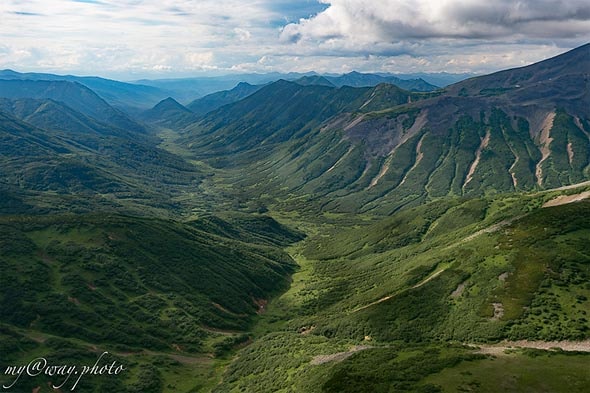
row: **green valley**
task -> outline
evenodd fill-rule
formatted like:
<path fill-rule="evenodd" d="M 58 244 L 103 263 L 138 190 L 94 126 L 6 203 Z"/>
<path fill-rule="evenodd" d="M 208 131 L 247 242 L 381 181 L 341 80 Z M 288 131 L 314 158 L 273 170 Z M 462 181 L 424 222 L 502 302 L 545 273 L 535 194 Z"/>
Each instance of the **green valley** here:
<path fill-rule="evenodd" d="M 70 391 L 77 379 L 58 375 L 17 375 L 8 371 L 40 358 L 50 364 L 91 365 L 98 360 L 123 367 L 117 375 L 82 375 L 74 389 L 83 392 L 296 392 L 584 392 L 590 390 L 590 252 L 588 246 L 590 235 L 590 48 L 589 44 L 533 65 L 473 78 L 439 89 L 420 79 L 395 86 L 396 78 L 349 73 L 339 77 L 313 75 L 252 85 L 246 83 L 196 99 L 185 106 L 161 89 L 90 78 L 68 78 L 28 79 L 26 74 L 0 72 L 0 382 L 8 392 Z"/>

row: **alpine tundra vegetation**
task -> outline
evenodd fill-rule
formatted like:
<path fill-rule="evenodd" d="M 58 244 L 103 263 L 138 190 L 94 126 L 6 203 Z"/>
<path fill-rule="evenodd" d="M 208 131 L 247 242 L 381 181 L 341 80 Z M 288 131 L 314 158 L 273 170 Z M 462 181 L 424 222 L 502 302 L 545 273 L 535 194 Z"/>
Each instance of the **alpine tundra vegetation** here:
<path fill-rule="evenodd" d="M 0 381 L 4 391 L 37 393 L 55 391 L 154 393 L 167 392 L 590 392 L 590 43 L 537 63 L 434 86 L 425 73 L 402 79 L 386 73 L 284 73 L 125 83 L 103 78 L 0 71 Z M 305 47 L 342 2 L 322 1 L 316 16 L 286 25 L 280 39 Z M 34 359 L 42 359 L 49 365 L 90 366 L 76 379 L 57 372 L 17 373 Z M 334 57 L 343 49 L 336 46 L 343 35 L 333 33 Z M 448 81 L 452 74 L 431 74 L 431 81 Z M 247 43 L 249 31 L 233 31 Z M 197 84 L 202 90 L 186 98 Z"/>

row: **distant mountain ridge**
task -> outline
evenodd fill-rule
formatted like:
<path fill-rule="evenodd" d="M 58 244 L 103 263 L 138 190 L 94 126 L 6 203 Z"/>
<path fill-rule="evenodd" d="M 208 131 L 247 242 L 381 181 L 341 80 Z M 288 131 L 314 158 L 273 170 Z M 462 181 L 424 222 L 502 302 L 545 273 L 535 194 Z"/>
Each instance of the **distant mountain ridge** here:
<path fill-rule="evenodd" d="M 235 87 L 230 90 L 220 91 L 195 100 L 188 104 L 187 108 L 197 115 L 203 115 L 221 107 L 222 106 L 233 103 L 245 98 L 259 90 L 264 85 L 252 85 L 246 82 L 240 82 Z"/>
<path fill-rule="evenodd" d="M 168 93 L 157 88 L 150 86 L 122 82 L 93 76 L 84 77 L 69 75 L 59 75 L 44 73 L 21 73 L 11 70 L 0 70 L 0 79 L 13 80 L 31 80 L 60 81 L 60 80 L 79 83 L 91 89 L 101 97 L 112 105 L 125 109 L 136 108 L 148 108 L 166 97 Z"/>
<path fill-rule="evenodd" d="M 23 202 L 30 199 L 41 201 L 42 211 L 63 211 L 87 212 L 99 208 L 108 210 L 117 209 L 139 212 L 156 209 L 175 209 L 175 203 L 170 200 L 173 193 L 185 187 L 194 187 L 201 180 L 201 172 L 179 157 L 157 147 L 159 140 L 152 135 L 103 122 L 75 110 L 61 102 L 49 99 L 20 98 L 16 99 L 1 98 L 0 103 L 0 131 L 1 153 L 0 167 L 4 175 L 0 181 L 0 190 L 12 190 L 11 196 Z M 30 211 L 36 211 L 33 206 Z"/>
<path fill-rule="evenodd" d="M 445 87 L 459 82 L 479 75 L 472 73 L 456 73 L 440 72 L 432 73 L 418 72 L 416 73 L 398 73 L 391 75 L 399 78 L 404 80 L 413 79 L 422 79 L 428 83 L 437 86 L 441 87 Z M 390 76 L 389 74 L 382 76 Z"/>
<path fill-rule="evenodd" d="M 60 80 L 49 81 L 45 80 L 4 80 L 0 79 L 0 97 L 15 99 L 27 98 L 40 99 L 50 99 L 61 102 L 73 109 L 105 123 L 134 132 L 145 132 L 145 128 L 134 121 L 125 113 L 111 106 L 93 91 L 80 83 Z"/>
<path fill-rule="evenodd" d="M 418 91 L 425 92 L 437 90 L 439 87 L 429 83 L 420 78 L 404 80 L 394 76 L 384 76 L 376 74 L 365 74 L 353 71 L 347 74 L 342 75 L 338 77 L 326 76 L 325 79 L 337 87 L 347 86 L 356 87 L 372 87 L 382 83 L 387 83 L 395 85 L 400 88 L 411 91 Z"/>
<path fill-rule="evenodd" d="M 191 109 L 198 114 L 205 114 L 204 110 L 211 111 L 211 106 L 207 102 L 212 101 L 215 108 L 245 98 L 244 93 L 230 99 L 231 94 L 221 94 L 225 91 L 232 90 L 241 83 L 259 86 L 274 82 L 280 79 L 293 80 L 309 77 L 322 76 L 314 72 L 300 73 L 237 74 L 218 77 L 204 77 L 152 80 L 144 79 L 130 83 L 92 76 L 59 75 L 46 73 L 22 73 L 7 69 L 0 71 L 0 79 L 9 80 L 34 80 L 78 82 L 92 90 L 111 105 L 124 110 L 131 114 L 135 114 L 152 107 L 162 100 L 169 96 L 183 103 L 191 103 L 212 94 L 220 93 L 218 97 L 209 97 L 203 102 L 204 108 L 199 110 Z M 338 76 L 329 74 L 322 75 L 336 86 L 346 85 L 359 87 L 374 86 L 380 83 L 391 83 L 408 90 L 419 91 L 430 91 L 436 89 L 437 83 L 425 82 L 425 79 L 439 81 L 441 86 L 468 76 L 468 74 L 426 74 L 414 75 L 372 74 L 352 72 Z M 221 99 L 220 105 L 215 104 L 217 99 Z M 224 95 L 228 97 L 219 98 Z"/>
<path fill-rule="evenodd" d="M 382 76 L 375 74 L 364 74 L 355 72 L 338 76 L 324 76 L 314 73 L 294 79 L 290 78 L 280 78 L 283 80 L 291 81 L 304 86 L 309 86 L 313 85 L 317 86 L 338 87 L 348 86 L 351 87 L 373 87 L 384 83 L 391 84 L 406 90 L 414 91 L 427 92 L 436 90 L 439 88 L 429 84 L 422 80 L 404 80 L 391 76 Z M 231 104 L 247 97 L 261 89 L 267 85 L 252 85 L 246 82 L 241 82 L 233 88 L 234 89 L 217 92 L 195 100 L 186 106 L 190 110 L 197 115 L 203 115 L 219 108 L 225 105 Z"/>

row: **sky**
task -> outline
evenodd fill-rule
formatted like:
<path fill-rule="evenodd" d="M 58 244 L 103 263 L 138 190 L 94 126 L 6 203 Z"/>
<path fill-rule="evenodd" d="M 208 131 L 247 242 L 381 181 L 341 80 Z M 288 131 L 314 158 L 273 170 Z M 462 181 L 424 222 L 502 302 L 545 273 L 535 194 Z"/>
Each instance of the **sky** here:
<path fill-rule="evenodd" d="M 405 73 L 420 72 L 485 73 L 536 62 L 590 42 L 590 1 L 584 0 L 263 0 L 244 1 L 232 0 L 0 0 L 0 69 L 11 69 L 22 72 L 50 72 L 63 74 L 96 75 L 126 80 L 145 78 L 167 78 L 235 73 L 296 72 L 344 73 L 352 71 Z"/>

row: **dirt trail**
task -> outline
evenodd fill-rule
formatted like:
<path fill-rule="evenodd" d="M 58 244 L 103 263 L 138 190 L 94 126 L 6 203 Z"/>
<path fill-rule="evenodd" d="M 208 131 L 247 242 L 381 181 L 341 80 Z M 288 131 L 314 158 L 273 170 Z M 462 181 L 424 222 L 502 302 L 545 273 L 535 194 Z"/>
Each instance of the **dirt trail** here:
<path fill-rule="evenodd" d="M 355 313 L 362 310 L 366 309 L 370 307 L 388 300 L 392 298 L 396 295 L 400 293 L 399 291 L 398 293 L 397 293 L 393 295 L 389 295 L 378 300 L 373 302 L 366 305 L 353 310 L 351 313 Z"/>
<path fill-rule="evenodd" d="M 472 240 L 481 235 L 487 233 L 492 233 L 497 231 L 511 224 L 515 221 L 525 216 L 520 214 L 519 216 L 509 219 L 504 220 L 488 227 L 478 231 L 466 237 L 461 240 L 446 247 L 445 249 L 449 249 Z"/>
<path fill-rule="evenodd" d="M 437 277 L 445 271 L 448 267 L 448 266 L 436 271 L 422 281 L 409 288 L 400 290 L 394 294 L 386 296 L 368 304 L 355 309 L 350 312 L 355 313 L 359 311 L 363 310 L 375 305 L 386 301 L 410 289 L 416 289 L 424 285 L 430 281 Z"/>
<path fill-rule="evenodd" d="M 553 112 L 548 114 L 543 123 L 541 129 L 539 142 L 541 146 L 541 150 L 542 156 L 541 160 L 537 163 L 535 172 L 537 180 L 537 184 L 541 187 L 543 180 L 543 174 L 542 165 L 544 161 L 548 158 L 551 152 L 550 145 L 554 139 L 550 137 L 550 132 L 553 126 L 554 120 L 557 113 Z"/>
<path fill-rule="evenodd" d="M 490 140 L 491 134 L 489 129 L 488 129 L 485 136 L 482 140 L 481 143 L 476 152 L 476 157 L 471 165 L 465 181 L 462 187 L 463 191 L 467 185 L 471 182 L 476 169 L 480 161 L 482 152 L 488 145 Z"/>
<path fill-rule="evenodd" d="M 327 355 L 318 355 L 313 358 L 310 363 L 312 365 L 319 365 L 330 362 L 340 362 L 346 359 L 351 356 L 355 353 L 364 350 L 368 349 L 373 348 L 372 346 L 362 345 L 357 345 L 353 347 L 348 351 Z"/>
<path fill-rule="evenodd" d="M 448 267 L 445 267 L 435 272 L 425 279 L 419 283 L 411 287 L 413 289 L 419 288 L 427 283 L 437 277 L 445 271 Z"/>
<path fill-rule="evenodd" d="M 477 352 L 482 354 L 503 355 L 505 350 L 519 348 L 529 348 L 547 350 L 559 348 L 564 351 L 569 351 L 590 352 L 590 340 L 580 341 L 538 341 L 521 340 L 517 341 L 504 341 L 497 344 L 488 345 L 484 344 L 467 344 L 470 346 L 479 348 Z"/>
<path fill-rule="evenodd" d="M 590 181 L 585 181 L 583 182 L 574 184 L 546 190 L 532 194 L 530 195 L 535 196 L 544 193 L 556 191 L 563 191 L 577 188 L 586 186 L 590 186 Z"/>
<path fill-rule="evenodd" d="M 573 195 L 562 195 L 555 198 L 545 203 L 542 207 L 544 208 L 563 205 L 571 203 L 578 202 L 582 200 L 590 198 L 590 191 L 586 191 L 581 193 Z"/>

